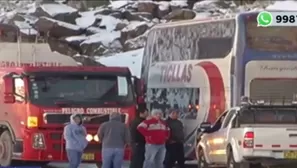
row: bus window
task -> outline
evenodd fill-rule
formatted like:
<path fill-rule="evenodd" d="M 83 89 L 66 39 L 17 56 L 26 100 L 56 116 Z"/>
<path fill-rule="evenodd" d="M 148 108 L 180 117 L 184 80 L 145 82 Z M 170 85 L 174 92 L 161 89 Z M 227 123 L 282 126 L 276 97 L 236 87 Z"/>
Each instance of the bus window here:
<path fill-rule="evenodd" d="M 151 108 L 161 109 L 165 114 L 165 116 L 168 116 L 170 110 L 173 109 L 178 110 L 181 118 L 186 119 L 196 119 L 200 106 L 199 105 L 199 88 L 151 88 L 147 93 Z"/>
<path fill-rule="evenodd" d="M 287 27 L 281 26 L 265 28 L 266 27 L 261 27 L 257 26 L 257 24 L 256 15 L 247 15 L 246 19 L 244 19 L 246 32 L 246 42 L 248 46 L 248 48 L 260 51 L 282 52 L 293 52 L 297 51 L 297 28 L 295 27 Z"/>
<path fill-rule="evenodd" d="M 152 62 L 167 61 L 176 61 L 185 60 L 202 59 L 223 58 L 227 56 L 231 50 L 233 42 L 235 31 L 235 19 L 228 20 L 219 20 L 215 22 L 201 22 L 197 21 L 196 23 L 183 24 L 176 26 L 165 26 L 161 28 L 154 28 L 154 33 L 150 33 L 151 36 L 155 36 L 153 41 L 149 36 L 148 38 L 147 45 L 144 53 L 145 57 L 151 57 Z"/>
<path fill-rule="evenodd" d="M 233 42 L 233 38 L 231 37 L 218 37 L 216 38 L 201 38 L 198 43 L 199 48 L 199 52 L 198 59 L 221 58 L 223 58 L 227 56 L 230 52 L 232 48 Z"/>

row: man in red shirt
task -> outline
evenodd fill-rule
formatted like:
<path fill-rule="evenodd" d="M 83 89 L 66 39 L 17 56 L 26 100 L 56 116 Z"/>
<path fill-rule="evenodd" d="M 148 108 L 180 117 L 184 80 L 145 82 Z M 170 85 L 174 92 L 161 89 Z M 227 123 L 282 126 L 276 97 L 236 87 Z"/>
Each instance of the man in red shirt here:
<path fill-rule="evenodd" d="M 143 168 L 163 168 L 163 162 L 165 158 L 166 151 L 165 144 L 169 136 L 170 131 L 168 126 L 167 126 L 166 122 L 161 119 L 162 115 L 162 111 L 158 109 L 153 109 L 152 112 L 152 117 L 149 119 L 145 120 L 139 124 L 137 128 L 140 133 L 144 136 L 146 141 L 145 152 L 145 159 Z"/>

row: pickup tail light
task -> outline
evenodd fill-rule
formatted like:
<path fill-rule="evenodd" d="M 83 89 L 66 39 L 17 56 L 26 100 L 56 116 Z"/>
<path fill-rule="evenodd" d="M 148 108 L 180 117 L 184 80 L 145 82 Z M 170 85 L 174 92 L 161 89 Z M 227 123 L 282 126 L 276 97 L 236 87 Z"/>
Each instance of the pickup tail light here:
<path fill-rule="evenodd" d="M 244 136 L 243 143 L 243 148 L 253 148 L 254 146 L 254 132 L 246 132 Z"/>

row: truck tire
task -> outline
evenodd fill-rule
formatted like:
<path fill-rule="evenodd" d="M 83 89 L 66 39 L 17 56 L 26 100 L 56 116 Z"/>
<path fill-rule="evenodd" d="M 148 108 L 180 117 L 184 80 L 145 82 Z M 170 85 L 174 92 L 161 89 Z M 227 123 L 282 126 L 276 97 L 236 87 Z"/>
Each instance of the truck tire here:
<path fill-rule="evenodd" d="M 12 165 L 11 164 L 12 160 L 13 144 L 11 136 L 9 132 L 9 131 L 5 130 L 0 136 L 0 165 L 4 167 Z"/>
<path fill-rule="evenodd" d="M 197 164 L 198 168 L 208 168 L 209 166 L 207 162 L 206 161 L 203 150 L 201 149 L 199 149 L 198 154 L 197 161 L 198 163 Z"/>

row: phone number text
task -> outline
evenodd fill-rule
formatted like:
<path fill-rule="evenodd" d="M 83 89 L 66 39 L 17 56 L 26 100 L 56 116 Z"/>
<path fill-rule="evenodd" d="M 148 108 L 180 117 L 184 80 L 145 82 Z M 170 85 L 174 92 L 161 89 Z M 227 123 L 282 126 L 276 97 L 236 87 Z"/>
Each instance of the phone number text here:
<path fill-rule="evenodd" d="M 271 12 L 272 16 L 273 16 L 273 20 L 271 26 L 297 26 L 297 12 Z"/>

